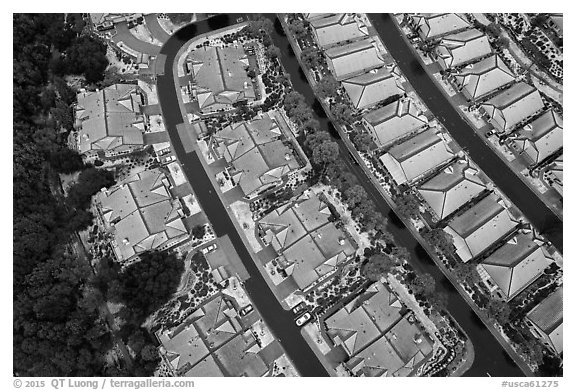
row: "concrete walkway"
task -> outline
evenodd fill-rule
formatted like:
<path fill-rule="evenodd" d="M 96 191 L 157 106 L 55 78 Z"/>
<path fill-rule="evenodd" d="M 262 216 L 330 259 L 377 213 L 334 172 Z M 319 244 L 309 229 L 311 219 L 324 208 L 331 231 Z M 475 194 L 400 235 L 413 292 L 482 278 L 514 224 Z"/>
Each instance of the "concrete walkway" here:
<path fill-rule="evenodd" d="M 171 37 L 160 25 L 158 21 L 157 14 L 150 14 L 145 16 L 144 17 L 146 26 L 152 35 L 158 40 L 164 43 Z"/>

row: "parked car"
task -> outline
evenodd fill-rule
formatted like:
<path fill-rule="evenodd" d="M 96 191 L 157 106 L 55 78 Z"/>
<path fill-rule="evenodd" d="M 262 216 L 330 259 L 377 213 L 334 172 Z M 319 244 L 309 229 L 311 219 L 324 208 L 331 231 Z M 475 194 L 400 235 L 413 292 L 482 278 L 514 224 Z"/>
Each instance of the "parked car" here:
<path fill-rule="evenodd" d="M 254 308 L 253 308 L 252 304 L 248 304 L 248 305 L 242 308 L 239 312 L 240 316 L 244 316 L 248 314 L 253 311 Z"/>
<path fill-rule="evenodd" d="M 304 326 L 305 325 L 313 319 L 313 317 L 311 313 L 309 312 L 305 312 L 305 313 L 296 319 L 296 325 L 300 327 Z"/>
<path fill-rule="evenodd" d="M 212 244 L 202 249 L 201 252 L 204 254 L 206 254 L 213 251 L 217 249 L 217 245 L 216 244 Z"/>
<path fill-rule="evenodd" d="M 305 302 L 301 302 L 295 306 L 291 309 L 294 315 L 297 315 L 304 311 L 307 307 L 307 305 Z"/>

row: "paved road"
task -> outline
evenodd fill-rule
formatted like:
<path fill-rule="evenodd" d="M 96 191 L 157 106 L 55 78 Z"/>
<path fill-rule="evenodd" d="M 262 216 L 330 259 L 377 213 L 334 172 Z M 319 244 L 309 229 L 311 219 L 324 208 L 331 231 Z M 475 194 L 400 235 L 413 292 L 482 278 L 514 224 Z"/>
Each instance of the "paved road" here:
<path fill-rule="evenodd" d="M 136 51 L 140 53 L 152 55 L 157 55 L 160 51 L 161 47 L 139 40 L 135 36 L 131 34 L 127 26 L 126 22 L 122 22 L 115 25 L 116 35 L 112 36 L 112 41 L 117 44 L 121 41 L 127 46 Z"/>
<path fill-rule="evenodd" d="M 157 81 L 159 100 L 163 110 L 164 119 L 175 153 L 182 165 L 188 180 L 193 186 L 196 195 L 203 209 L 213 226 L 217 236 L 223 236 L 227 234 L 251 277 L 245 283 L 245 287 L 251 299 L 301 375 L 306 376 L 329 376 L 301 335 L 300 330 L 295 324 L 293 315 L 289 311 L 285 311 L 277 300 L 265 281 L 244 244 L 226 210 L 225 206 L 218 197 L 214 188 L 196 152 L 186 152 L 179 136 L 177 126 L 181 126 L 184 121 L 179 106 L 176 88 L 172 70 L 176 54 L 186 41 L 200 34 L 233 24 L 240 15 L 220 16 L 189 25 L 181 29 L 166 42 L 161 51 L 166 58 L 163 76 L 158 76 Z"/>
<path fill-rule="evenodd" d="M 562 222 L 502 160 L 493 154 L 493 152 L 462 117 L 458 109 L 451 105 L 449 100 L 441 89 L 424 69 L 420 60 L 404 37 L 404 35 L 396 25 L 389 14 L 371 14 L 369 17 L 389 52 L 394 58 L 405 76 L 428 107 L 439 119 L 459 145 L 465 149 L 472 159 L 494 182 L 544 236 L 551 241 L 561 253 L 563 249 L 563 227 Z"/>
<path fill-rule="evenodd" d="M 275 26 L 275 31 L 272 37 L 274 44 L 281 49 L 281 60 L 286 70 L 290 74 L 294 89 L 304 96 L 308 104 L 315 108 L 315 117 L 320 123 L 322 128 L 328 131 L 335 137 L 340 149 L 340 158 L 348 167 L 363 187 L 380 212 L 388 219 L 388 230 L 394 237 L 398 245 L 408 249 L 410 256 L 409 262 L 418 271 L 431 274 L 435 280 L 438 291 L 446 292 L 449 296 L 448 311 L 468 335 L 475 348 L 475 359 L 471 368 L 463 376 L 484 377 L 488 372 L 491 376 L 514 377 L 524 376 L 522 372 L 450 282 L 442 273 L 418 242 L 390 208 L 386 201 L 365 173 L 349 154 L 347 147 L 334 128 L 327 117 L 322 107 L 317 101 L 305 75 L 302 71 L 288 40 L 285 36 L 277 20 Z M 266 15 L 274 21 L 274 16 Z"/>
<path fill-rule="evenodd" d="M 164 44 L 170 37 L 170 35 L 165 31 L 159 23 L 157 16 L 157 14 L 149 14 L 144 17 L 147 27 L 153 36 Z"/>

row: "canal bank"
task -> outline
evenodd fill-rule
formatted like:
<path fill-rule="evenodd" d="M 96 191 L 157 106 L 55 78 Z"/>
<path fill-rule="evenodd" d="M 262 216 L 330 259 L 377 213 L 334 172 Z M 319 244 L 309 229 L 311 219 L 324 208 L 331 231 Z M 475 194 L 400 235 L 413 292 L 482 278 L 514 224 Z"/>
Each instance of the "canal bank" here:
<path fill-rule="evenodd" d="M 369 18 L 389 52 L 395 60 L 403 74 L 413 87 L 419 96 L 460 146 L 464 148 L 473 161 L 493 180 L 496 185 L 539 231 L 545 237 L 561 252 L 563 251 L 563 223 L 530 188 L 503 162 L 469 125 L 457 108 L 452 105 L 446 96 L 444 90 L 426 70 L 425 66 L 395 22 L 393 16 L 386 14 L 370 14 Z"/>
<path fill-rule="evenodd" d="M 435 279 L 439 290 L 448 293 L 449 297 L 448 310 L 472 341 L 475 351 L 475 362 L 464 376 L 523 376 L 522 372 L 485 326 L 480 319 L 441 271 L 436 266 L 434 262 L 402 222 L 394 213 L 379 191 L 359 165 L 356 165 L 349 153 L 344 141 L 338 134 L 335 128 L 325 114 L 321 104 L 317 101 L 305 75 L 301 68 L 288 40 L 283 31 L 280 23 L 273 14 L 267 16 L 275 22 L 275 30 L 272 37 L 273 43 L 281 49 L 281 60 L 287 72 L 291 74 L 291 78 L 294 89 L 304 96 L 307 103 L 315 109 L 316 117 L 323 129 L 329 131 L 336 139 L 340 148 L 340 157 L 359 181 L 381 212 L 390 218 L 389 229 L 398 245 L 406 247 L 409 251 L 411 259 L 410 264 L 419 271 L 431 274 Z"/>
<path fill-rule="evenodd" d="M 270 328 L 302 376 L 329 376 L 303 338 L 291 312 L 284 310 L 270 289 L 257 267 L 255 262 L 237 230 L 220 197 L 217 189 L 204 169 L 200 158 L 195 151 L 187 153 L 177 130 L 186 125 L 178 95 L 180 92 L 173 71 L 178 52 L 190 39 L 233 24 L 241 15 L 220 15 L 203 21 L 188 25 L 179 30 L 165 43 L 160 52 L 162 66 L 158 66 L 157 86 L 159 99 L 165 124 L 175 153 L 189 182 L 193 185 L 194 191 L 217 236 L 228 235 L 235 249 L 251 276 L 245 283 L 245 288 L 264 320 Z"/>

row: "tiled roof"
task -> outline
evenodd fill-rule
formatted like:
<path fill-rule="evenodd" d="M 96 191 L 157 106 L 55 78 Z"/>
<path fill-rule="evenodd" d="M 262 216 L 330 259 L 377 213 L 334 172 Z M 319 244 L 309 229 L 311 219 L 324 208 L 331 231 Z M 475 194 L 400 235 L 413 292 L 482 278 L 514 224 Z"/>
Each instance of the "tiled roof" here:
<path fill-rule="evenodd" d="M 547 334 L 555 350 L 559 353 L 563 351 L 563 287 L 561 287 L 541 302 L 527 314 L 527 318 L 543 332 Z"/>
<path fill-rule="evenodd" d="M 452 13 L 425 13 L 421 14 L 417 14 L 412 16 L 419 28 L 420 36 L 424 39 L 430 39 L 444 35 L 454 31 L 460 30 L 470 26 L 468 22 L 458 14 Z"/>
<path fill-rule="evenodd" d="M 515 236 L 494 252 L 482 262 L 482 266 L 504 293 L 507 299 L 514 297 L 543 273 L 543 272 L 553 261 L 544 250 L 534 237 L 533 233 L 521 233 Z"/>
<path fill-rule="evenodd" d="M 355 42 L 331 48 L 325 51 L 328 63 L 331 68 L 335 78 L 339 81 L 365 72 L 378 67 L 385 65 L 384 60 L 380 51 L 377 47 L 374 38 L 366 38 Z"/>
<path fill-rule="evenodd" d="M 459 74 L 455 75 L 456 81 L 474 100 L 482 97 L 515 80 L 515 76 L 498 55 L 494 55 L 478 62 L 467 66 L 461 70 Z"/>
<path fill-rule="evenodd" d="M 397 85 L 395 77 L 391 74 L 383 67 L 343 81 L 342 84 L 349 96 L 354 106 L 360 109 L 371 106 L 392 96 L 403 94 L 403 90 Z"/>
<path fill-rule="evenodd" d="M 477 171 L 464 161 L 460 161 L 453 164 L 429 180 L 419 186 L 418 190 L 422 196 L 434 211 L 439 219 L 443 219 L 471 200 L 487 188 L 482 181 L 477 175 Z"/>
<path fill-rule="evenodd" d="M 367 28 L 362 21 L 358 20 L 353 14 L 334 14 L 336 15 L 311 20 L 310 25 L 321 48 L 325 48 L 335 44 L 350 40 L 354 40 L 368 35 Z"/>
<path fill-rule="evenodd" d="M 506 208 L 501 205 L 498 198 L 493 193 L 485 198 L 462 214 L 454 218 L 444 230 L 453 236 L 457 254 L 458 254 L 462 261 L 466 262 L 478 255 L 515 228 L 518 223 L 513 218 Z"/>
<path fill-rule="evenodd" d="M 451 68 L 462 65 L 476 59 L 492 53 L 491 47 L 488 41 L 488 37 L 478 30 L 474 29 L 470 29 L 459 33 L 444 37 L 436 49 L 436 53 L 440 58 L 440 63 L 446 68 Z"/>
<path fill-rule="evenodd" d="M 408 182 L 449 160 L 455 156 L 445 141 L 431 128 L 391 148 L 387 153 L 380 157 L 381 161 L 398 184 Z"/>
<path fill-rule="evenodd" d="M 552 110 L 548 110 L 545 114 L 533 121 L 516 132 L 518 137 L 514 141 L 530 158 L 534 164 L 540 163 L 563 146 L 563 119 L 559 114 Z"/>

